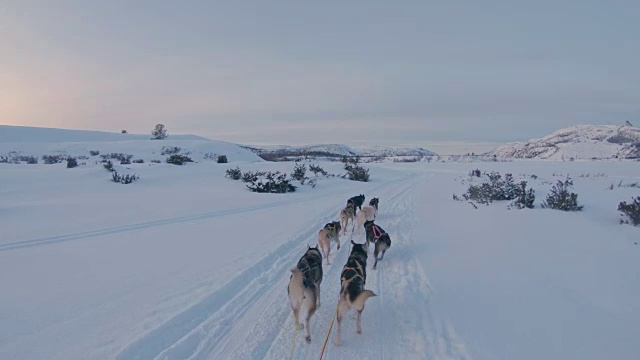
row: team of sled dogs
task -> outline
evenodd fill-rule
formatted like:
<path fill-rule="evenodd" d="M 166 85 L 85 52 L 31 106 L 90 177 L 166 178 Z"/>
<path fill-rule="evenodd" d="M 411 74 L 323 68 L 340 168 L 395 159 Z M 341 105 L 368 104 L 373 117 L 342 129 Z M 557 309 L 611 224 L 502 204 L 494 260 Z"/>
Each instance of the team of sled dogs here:
<path fill-rule="evenodd" d="M 344 316 L 353 308 L 356 312 L 356 332 L 361 335 L 361 316 L 366 300 L 376 294 L 370 290 L 365 290 L 367 259 L 370 244 L 374 244 L 374 261 L 373 270 L 377 267 L 378 260 L 382 260 L 391 243 L 389 235 L 378 225 L 374 223 L 378 210 L 379 198 L 374 198 L 369 202 L 369 206 L 363 206 L 365 199 L 364 193 L 349 199 L 345 208 L 340 211 L 340 221 L 334 221 L 325 225 L 319 232 L 316 247 L 307 246 L 307 250 L 295 267 L 291 269 L 290 281 L 287 289 L 295 321 L 296 329 L 304 329 L 307 343 L 311 343 L 309 320 L 320 305 L 320 287 L 323 277 L 322 263 L 324 259 L 328 266 L 332 241 L 337 244 L 336 250 L 340 250 L 340 231 L 344 236 L 350 220 L 352 234 L 357 226 L 360 232 L 364 227 L 366 238 L 365 243 L 359 244 L 351 240 L 351 252 L 341 274 L 341 288 L 337 311 L 337 319 L 338 323 L 335 341 L 336 345 L 341 345 L 341 324 Z M 299 321 L 303 305 L 307 314 L 303 324 Z"/>

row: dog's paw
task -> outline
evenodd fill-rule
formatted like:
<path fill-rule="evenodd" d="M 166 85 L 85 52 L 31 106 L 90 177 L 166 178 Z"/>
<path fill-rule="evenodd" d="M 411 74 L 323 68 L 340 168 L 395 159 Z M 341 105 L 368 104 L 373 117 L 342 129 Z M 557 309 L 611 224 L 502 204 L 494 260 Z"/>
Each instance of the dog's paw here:
<path fill-rule="evenodd" d="M 342 346 L 342 344 L 341 340 L 337 339 L 335 341 L 335 345 L 338 346 Z"/>
<path fill-rule="evenodd" d="M 361 333 L 362 335 L 362 330 L 361 329 L 357 329 L 356 332 L 356 333 L 360 335 Z"/>
<path fill-rule="evenodd" d="M 309 344 L 311 343 L 311 338 L 312 337 L 308 336 L 305 338 L 306 343 Z"/>

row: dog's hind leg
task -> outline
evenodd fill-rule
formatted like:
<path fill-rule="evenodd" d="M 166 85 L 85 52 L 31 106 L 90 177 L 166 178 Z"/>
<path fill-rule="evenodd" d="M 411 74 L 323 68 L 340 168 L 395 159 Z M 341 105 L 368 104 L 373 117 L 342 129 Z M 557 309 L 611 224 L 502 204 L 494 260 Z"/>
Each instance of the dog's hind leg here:
<path fill-rule="evenodd" d="M 303 298 L 301 299 L 300 299 L 299 303 L 294 305 L 292 302 L 293 313 L 296 327 L 297 330 L 303 329 L 304 325 L 300 323 L 299 318 L 302 305 L 304 298 Z"/>
<path fill-rule="evenodd" d="M 307 315 L 305 319 L 305 336 L 306 334 L 305 340 L 308 344 L 311 342 L 310 329 L 309 323 L 311 316 L 315 313 L 316 309 L 317 309 L 315 300 L 316 296 L 316 294 L 309 294 L 309 304 L 308 311 Z"/>
<path fill-rule="evenodd" d="M 319 308 L 321 306 L 320 295 L 320 284 L 315 284 L 316 288 L 316 301 L 317 305 L 316 308 Z"/>
<path fill-rule="evenodd" d="M 335 340 L 335 344 L 336 346 L 340 346 L 342 345 L 341 334 L 341 326 L 345 310 L 344 308 L 343 310 L 343 299 L 341 298 L 340 302 L 339 300 L 338 308 L 336 316 L 337 320 L 337 328 Z"/>
<path fill-rule="evenodd" d="M 362 310 L 358 311 L 357 310 L 356 323 L 356 332 L 357 334 L 361 334 L 362 333 L 361 322 L 361 318 Z"/>

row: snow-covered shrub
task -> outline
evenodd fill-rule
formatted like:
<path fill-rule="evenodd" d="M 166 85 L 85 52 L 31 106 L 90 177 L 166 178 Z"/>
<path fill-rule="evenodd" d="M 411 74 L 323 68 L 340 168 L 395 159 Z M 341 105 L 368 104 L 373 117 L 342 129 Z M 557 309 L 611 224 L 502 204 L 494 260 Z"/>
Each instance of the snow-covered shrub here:
<path fill-rule="evenodd" d="M 294 167 L 294 170 L 291 176 L 292 179 L 299 181 L 304 181 L 307 169 L 305 164 L 300 163 L 296 163 Z"/>
<path fill-rule="evenodd" d="M 481 171 L 478 169 L 474 169 L 476 170 L 471 170 L 470 174 L 468 174 L 472 177 L 479 177 L 477 178 L 481 177 Z"/>
<path fill-rule="evenodd" d="M 168 158 L 166 160 L 167 163 L 177 165 L 182 165 L 187 162 L 193 162 L 193 160 L 187 156 L 185 155 L 173 154 L 175 155 L 172 155 Z"/>
<path fill-rule="evenodd" d="M 133 163 L 141 164 L 145 162 L 144 161 L 143 159 L 135 159 L 137 160 L 133 160 Z"/>
<path fill-rule="evenodd" d="M 287 174 L 277 171 L 275 172 L 266 172 L 264 176 L 256 179 L 246 184 L 247 188 L 253 192 L 266 193 L 279 193 L 294 192 L 297 188 L 289 182 L 291 181 L 287 179 Z"/>
<path fill-rule="evenodd" d="M 66 159 L 66 157 L 62 155 L 43 155 L 42 158 L 45 164 L 53 164 L 60 163 Z"/>
<path fill-rule="evenodd" d="M 172 155 L 177 154 L 181 151 L 181 147 L 177 147 L 163 146 L 161 150 L 161 155 Z"/>
<path fill-rule="evenodd" d="M 112 175 L 112 181 L 118 183 L 125 184 L 129 184 L 139 179 L 139 177 L 135 175 L 136 174 L 132 175 L 127 174 L 125 175 L 121 175 L 116 172 L 115 171 Z"/>
<path fill-rule="evenodd" d="M 22 161 L 26 162 L 28 164 L 38 164 L 38 158 L 34 156 L 24 156 L 24 155 L 19 157 L 19 160 Z"/>
<path fill-rule="evenodd" d="M 76 158 L 70 157 L 66 159 L 67 163 L 67 168 L 73 168 L 78 166 L 78 162 L 77 162 Z"/>
<path fill-rule="evenodd" d="M 156 159 L 152 159 L 151 162 L 154 163 L 161 163 L 161 160 Z"/>
<path fill-rule="evenodd" d="M 316 177 L 319 173 L 320 174 L 324 176 L 328 176 L 328 172 L 318 165 L 312 165 L 314 164 L 310 165 L 309 164 L 309 169 Z"/>
<path fill-rule="evenodd" d="M 527 191 L 526 187 L 528 182 L 522 181 L 517 188 L 517 196 L 512 203 L 512 205 L 519 209 L 529 208 L 530 209 L 534 208 L 535 196 L 535 191 L 531 188 Z"/>
<path fill-rule="evenodd" d="M 630 224 L 636 226 L 640 225 L 640 196 L 632 199 L 632 202 L 628 204 L 626 201 L 620 202 L 618 206 L 618 211 L 622 213 L 621 215 L 623 218 L 626 217 L 626 219 L 621 219 L 620 222 L 622 225 L 623 223 Z"/>
<path fill-rule="evenodd" d="M 162 140 L 167 138 L 168 137 L 167 132 L 163 124 L 157 124 L 151 133 L 152 135 L 152 140 Z"/>
<path fill-rule="evenodd" d="M 120 163 L 120 164 L 124 165 L 128 165 L 132 163 L 131 162 L 130 159 L 125 159 L 127 158 L 123 159 L 122 159 Z"/>
<path fill-rule="evenodd" d="M 578 194 L 569 191 L 573 185 L 573 181 L 568 177 L 564 182 L 560 180 L 553 186 L 544 203 L 541 204 L 542 208 L 547 208 L 565 211 L 581 211 L 584 206 L 578 205 Z"/>
<path fill-rule="evenodd" d="M 488 204 L 494 201 L 513 200 L 517 198 L 519 193 L 518 189 L 513 180 L 512 174 L 505 174 L 504 179 L 498 172 L 493 172 L 486 174 L 489 180 L 490 181 L 477 185 L 470 185 L 466 193 L 462 195 L 465 200 L 476 201 L 483 204 Z"/>
<path fill-rule="evenodd" d="M 219 155 L 217 159 L 217 163 L 228 163 L 228 160 L 226 155 Z"/>
<path fill-rule="evenodd" d="M 368 182 L 369 178 L 369 169 L 366 169 L 358 165 L 359 161 L 359 157 L 351 158 L 343 157 L 344 169 L 347 171 L 346 176 L 351 180 L 355 181 Z"/>
<path fill-rule="evenodd" d="M 133 154 L 115 153 L 109 153 L 111 154 L 106 154 L 100 155 L 103 160 L 112 159 L 117 160 L 120 162 L 125 162 L 129 161 L 133 158 Z"/>
<path fill-rule="evenodd" d="M 107 160 L 103 165 L 104 168 L 110 172 L 111 172 L 115 171 L 113 167 L 113 163 L 109 160 Z"/>
<path fill-rule="evenodd" d="M 227 168 L 225 177 L 226 177 L 230 178 L 234 180 L 238 180 L 242 178 L 242 173 L 240 168 L 238 167 L 237 167 L 233 169 L 228 169 Z"/>
<path fill-rule="evenodd" d="M 247 183 L 257 181 L 259 177 L 263 177 L 268 173 L 264 172 L 258 171 L 254 172 L 248 171 L 242 174 L 242 181 Z"/>

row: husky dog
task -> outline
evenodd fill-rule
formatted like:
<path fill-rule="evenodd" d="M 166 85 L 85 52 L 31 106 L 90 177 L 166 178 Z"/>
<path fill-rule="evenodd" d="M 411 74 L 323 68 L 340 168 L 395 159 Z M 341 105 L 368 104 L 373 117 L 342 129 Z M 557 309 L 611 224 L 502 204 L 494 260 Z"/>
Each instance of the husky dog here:
<path fill-rule="evenodd" d="M 367 244 L 371 243 L 375 243 L 374 253 L 375 261 L 372 269 L 376 269 L 378 260 L 382 260 L 386 251 L 391 245 L 391 240 L 389 234 L 384 231 L 381 227 L 377 225 L 372 221 L 366 221 L 364 225 L 365 228 Z M 378 258 L 379 253 L 381 256 Z"/>
<path fill-rule="evenodd" d="M 309 330 L 309 322 L 310 318 L 320 306 L 320 286 L 323 277 L 322 262 L 321 254 L 317 247 L 312 248 L 307 245 L 307 251 L 300 259 L 296 267 L 291 269 L 292 274 L 287 289 L 296 324 L 296 329 L 305 329 L 306 342 L 310 344 L 311 340 Z M 304 325 L 300 323 L 299 319 L 303 304 L 306 304 L 307 310 L 307 315 Z"/>
<path fill-rule="evenodd" d="M 341 289 L 337 312 L 337 318 L 338 324 L 335 342 L 339 347 L 342 343 L 341 338 L 341 323 L 344 315 L 353 308 L 357 311 L 356 324 L 356 333 L 362 334 L 361 323 L 361 316 L 366 300 L 370 297 L 377 295 L 370 290 L 365 290 L 364 288 L 366 281 L 366 265 L 368 250 L 368 244 L 358 244 L 352 241 L 352 250 L 346 264 L 343 268 L 341 276 Z"/>
<path fill-rule="evenodd" d="M 354 205 L 354 211 L 356 207 L 357 207 L 360 211 L 365 200 L 365 196 L 364 194 L 360 194 L 360 195 L 352 197 L 351 198 L 347 200 L 347 206 L 350 202 L 351 203 Z"/>
<path fill-rule="evenodd" d="M 362 209 L 357 215 L 357 225 L 358 233 L 361 233 L 362 229 L 363 226 L 366 221 L 371 221 L 375 219 L 375 216 L 376 210 L 374 207 L 370 206 L 366 206 L 362 208 Z"/>
<path fill-rule="evenodd" d="M 371 199 L 369 203 L 369 206 L 371 206 L 375 208 L 376 215 L 377 215 L 379 203 L 379 198 L 375 198 L 375 197 Z M 374 216 L 375 218 L 375 215 Z"/>
<path fill-rule="evenodd" d="M 340 248 L 340 242 L 339 235 L 341 229 L 341 225 L 339 221 L 334 221 L 326 224 L 324 228 L 319 231 L 318 236 L 318 244 L 321 251 L 326 260 L 326 265 L 330 264 L 329 261 L 329 255 L 330 251 L 331 241 L 335 241 L 337 244 L 337 250 L 341 249 Z"/>
<path fill-rule="evenodd" d="M 346 230 L 350 219 L 352 223 L 352 231 L 353 233 L 353 228 L 355 225 L 355 207 L 353 203 L 348 203 L 346 207 L 340 211 L 340 219 L 341 227 L 343 231 L 343 235 L 346 234 Z"/>

